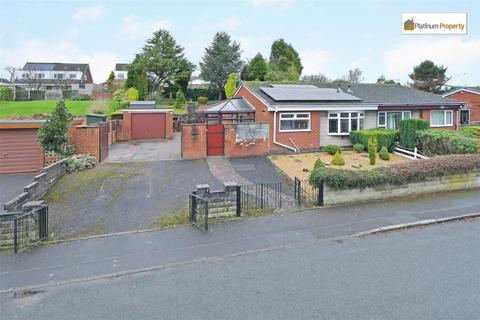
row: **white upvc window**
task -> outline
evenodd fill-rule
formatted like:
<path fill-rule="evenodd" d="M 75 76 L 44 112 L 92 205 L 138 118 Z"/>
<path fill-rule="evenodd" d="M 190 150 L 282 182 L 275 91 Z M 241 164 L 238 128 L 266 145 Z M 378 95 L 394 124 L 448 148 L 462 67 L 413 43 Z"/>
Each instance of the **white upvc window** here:
<path fill-rule="evenodd" d="M 433 127 L 452 126 L 453 124 L 453 111 L 451 110 L 431 110 L 430 113 L 430 126 Z"/>
<path fill-rule="evenodd" d="M 364 129 L 364 112 L 354 111 L 346 111 L 344 112 L 329 112 L 328 117 L 328 131 L 329 135 L 348 135 L 351 131 L 360 130 Z"/>
<path fill-rule="evenodd" d="M 307 131 L 311 131 L 311 113 L 280 113 L 280 132 L 288 132 Z"/>
<path fill-rule="evenodd" d="M 396 130 L 400 128 L 400 121 L 404 119 L 410 119 L 411 117 L 411 111 L 381 111 L 379 112 L 378 113 L 378 121 L 377 126 L 380 128 L 392 129 Z"/>
<path fill-rule="evenodd" d="M 76 79 L 77 75 L 75 74 L 69 74 L 69 79 Z"/>

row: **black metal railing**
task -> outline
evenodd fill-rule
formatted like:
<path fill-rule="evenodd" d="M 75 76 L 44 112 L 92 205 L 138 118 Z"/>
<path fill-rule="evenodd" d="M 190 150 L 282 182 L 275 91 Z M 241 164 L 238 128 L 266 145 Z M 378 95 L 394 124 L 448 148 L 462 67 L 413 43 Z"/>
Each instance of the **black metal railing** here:
<path fill-rule="evenodd" d="M 295 176 L 294 183 L 294 195 L 295 201 L 298 206 L 315 206 L 313 205 L 324 206 L 324 201 L 323 196 L 324 192 L 323 188 L 323 184 L 318 187 L 311 185 L 308 180 L 302 180 Z"/>
<path fill-rule="evenodd" d="M 208 213 L 209 209 L 208 204 L 208 199 L 200 196 L 192 192 L 189 197 L 189 222 L 199 228 L 203 230 L 208 231 Z"/>
<path fill-rule="evenodd" d="M 27 248 L 35 243 L 48 238 L 48 206 L 37 207 L 28 212 L 20 213 L 13 219 L 14 227 L 14 253 L 16 253 L 23 249 Z"/>
<path fill-rule="evenodd" d="M 242 185 L 238 187 L 239 192 L 237 195 L 240 208 L 236 210 L 238 210 L 242 213 L 253 210 L 262 210 L 277 209 L 281 208 L 282 204 L 282 183 L 281 182 L 277 183 L 266 183 L 246 185 Z"/>

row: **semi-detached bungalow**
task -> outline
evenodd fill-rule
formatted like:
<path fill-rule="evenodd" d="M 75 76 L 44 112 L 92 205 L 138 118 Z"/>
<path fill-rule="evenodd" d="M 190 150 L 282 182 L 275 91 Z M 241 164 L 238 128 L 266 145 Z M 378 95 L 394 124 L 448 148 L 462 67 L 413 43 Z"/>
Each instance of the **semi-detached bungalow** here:
<path fill-rule="evenodd" d="M 235 93 L 233 98 L 242 98 L 255 108 L 255 123 L 268 123 L 270 130 L 270 151 L 295 150 L 312 150 L 331 144 L 346 146 L 351 146 L 349 135 L 350 131 L 361 129 L 377 128 L 398 129 L 401 119 L 418 118 L 429 120 L 432 128 L 439 128 L 455 130 L 459 127 L 458 114 L 464 103 L 444 98 L 438 95 L 433 94 L 398 85 L 355 84 L 347 85 L 295 84 L 280 84 L 261 82 L 242 82 Z"/>

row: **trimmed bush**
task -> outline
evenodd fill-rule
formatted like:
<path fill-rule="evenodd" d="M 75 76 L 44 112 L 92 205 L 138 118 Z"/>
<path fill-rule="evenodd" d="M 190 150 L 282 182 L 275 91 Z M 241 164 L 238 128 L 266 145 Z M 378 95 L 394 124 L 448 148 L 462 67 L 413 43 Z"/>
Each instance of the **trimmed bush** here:
<path fill-rule="evenodd" d="M 417 132 L 422 130 L 426 130 L 430 128 L 429 122 L 421 119 L 406 119 L 400 121 L 399 139 L 401 146 L 412 149 L 416 147 L 418 142 L 417 139 Z"/>
<path fill-rule="evenodd" d="M 197 98 L 197 102 L 201 105 L 204 105 L 208 103 L 208 97 L 204 96 L 200 96 Z"/>
<path fill-rule="evenodd" d="M 323 168 L 325 167 L 325 165 L 321 159 L 317 159 L 314 164 L 314 169 Z"/>
<path fill-rule="evenodd" d="M 480 126 L 466 126 L 468 127 L 463 127 L 461 130 L 461 134 L 468 137 L 480 139 Z"/>
<path fill-rule="evenodd" d="M 377 151 L 379 151 L 384 145 L 391 153 L 395 147 L 395 142 L 398 137 L 398 130 L 382 129 L 377 129 L 370 129 L 351 131 L 349 137 L 351 141 L 354 145 L 358 143 L 365 145 L 364 146 L 368 145 L 369 138 L 375 138 L 377 141 Z"/>
<path fill-rule="evenodd" d="M 66 160 L 67 168 L 67 172 L 82 171 L 86 169 L 94 168 L 97 164 L 97 159 L 93 156 L 88 155 L 90 154 L 77 154 L 79 155 L 74 155 L 70 157 Z"/>
<path fill-rule="evenodd" d="M 480 141 L 476 139 L 468 137 L 454 131 L 438 129 L 431 129 L 418 132 L 419 145 L 422 151 L 428 156 L 455 154 L 475 153 L 480 152 Z"/>
<path fill-rule="evenodd" d="M 7 87 L 1 87 L 0 90 L 0 101 L 12 101 L 13 99 L 13 91 L 11 88 Z"/>
<path fill-rule="evenodd" d="M 368 141 L 368 147 L 369 161 L 370 165 L 375 165 L 376 161 L 377 149 L 377 140 L 374 138 L 370 138 Z"/>
<path fill-rule="evenodd" d="M 382 147 L 378 154 L 380 158 L 381 159 L 385 161 L 391 160 L 390 159 L 390 155 L 388 151 L 385 147 Z"/>
<path fill-rule="evenodd" d="M 184 94 L 182 90 L 180 89 L 179 89 L 176 94 L 176 100 L 174 105 L 176 106 L 174 107 L 181 107 L 185 105 L 186 103 L 186 99 Z"/>
<path fill-rule="evenodd" d="M 323 150 L 331 155 L 335 155 L 337 152 L 341 153 L 342 151 L 341 147 L 337 145 L 326 145 Z"/>
<path fill-rule="evenodd" d="M 365 146 L 363 144 L 359 143 L 358 143 L 353 146 L 353 147 L 356 152 L 359 153 L 363 152 L 365 150 Z"/>
<path fill-rule="evenodd" d="M 460 155 L 453 155 L 439 156 L 434 158 L 403 163 L 393 164 L 387 167 L 368 170 L 351 170 L 327 168 L 320 168 L 312 171 L 309 180 L 311 185 L 318 186 L 322 183 L 334 189 L 348 189 L 374 187 L 384 185 L 400 185 L 411 182 L 418 182 L 425 181 L 430 178 L 445 176 L 449 175 L 470 173 L 473 171 L 480 171 L 480 154 L 466 154 Z"/>
<path fill-rule="evenodd" d="M 331 163 L 334 165 L 339 166 L 341 166 L 345 165 L 345 161 L 340 152 L 338 151 L 337 151 L 334 156 Z"/>
<path fill-rule="evenodd" d="M 132 88 L 128 88 L 125 94 L 126 99 L 129 101 L 135 101 L 139 100 L 139 92 L 136 88 L 130 87 Z"/>

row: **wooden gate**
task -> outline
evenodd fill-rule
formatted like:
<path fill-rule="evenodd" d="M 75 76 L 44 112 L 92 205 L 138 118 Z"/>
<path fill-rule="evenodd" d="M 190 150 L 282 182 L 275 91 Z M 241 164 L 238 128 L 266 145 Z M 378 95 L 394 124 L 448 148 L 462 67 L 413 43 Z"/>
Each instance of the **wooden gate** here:
<path fill-rule="evenodd" d="M 224 155 L 224 126 L 221 124 L 211 124 L 207 126 L 207 156 L 213 156 Z"/>

